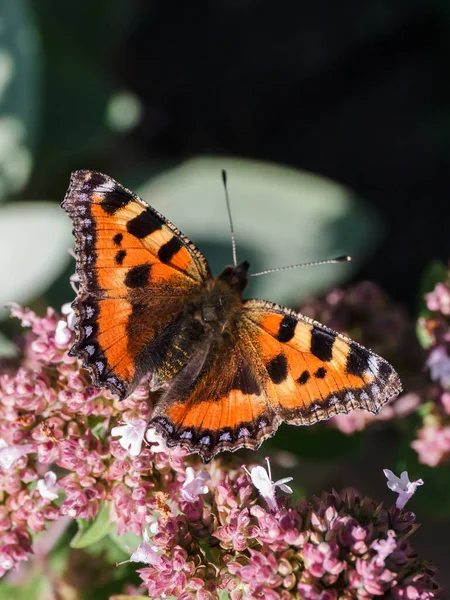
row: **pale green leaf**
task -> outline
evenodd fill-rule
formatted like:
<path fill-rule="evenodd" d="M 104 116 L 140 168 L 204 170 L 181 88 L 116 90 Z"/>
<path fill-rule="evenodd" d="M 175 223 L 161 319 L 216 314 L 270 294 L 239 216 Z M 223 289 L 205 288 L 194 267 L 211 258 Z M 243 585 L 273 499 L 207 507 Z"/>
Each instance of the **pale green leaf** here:
<path fill-rule="evenodd" d="M 111 528 L 111 524 L 109 522 L 109 505 L 103 503 L 103 505 L 95 519 L 91 521 L 87 521 L 83 519 L 78 519 L 79 530 L 71 541 L 70 546 L 77 549 L 89 547 L 103 539 L 109 532 Z"/>
<path fill-rule="evenodd" d="M 0 210 L 0 254 L 3 258 L 0 262 L 0 308 L 9 302 L 25 303 L 43 292 L 65 268 L 70 258 L 67 250 L 73 245 L 70 221 L 65 214 L 56 204 L 45 202 L 19 202 L 5 205 Z"/>
<path fill-rule="evenodd" d="M 40 76 L 37 38 L 30 5 L 26 0 L 0 0 L 0 199 L 20 190 L 28 180 L 32 165 L 32 156 L 31 152 L 35 136 L 40 100 Z"/>
<path fill-rule="evenodd" d="M 196 158 L 153 179 L 138 190 L 142 197 L 165 215 L 195 243 L 208 259 L 215 274 L 232 261 L 229 225 L 221 178 L 221 169 L 227 169 L 231 207 L 236 235 L 238 261 L 248 260 L 251 264 L 251 273 L 291 264 L 330 258 L 341 255 L 352 255 L 353 262 L 280 272 L 251 279 L 247 297 L 260 297 L 280 303 L 299 303 L 305 296 L 318 293 L 347 279 L 379 241 L 381 234 L 381 220 L 372 208 L 343 186 L 318 176 L 288 168 L 254 161 L 225 158 Z"/>

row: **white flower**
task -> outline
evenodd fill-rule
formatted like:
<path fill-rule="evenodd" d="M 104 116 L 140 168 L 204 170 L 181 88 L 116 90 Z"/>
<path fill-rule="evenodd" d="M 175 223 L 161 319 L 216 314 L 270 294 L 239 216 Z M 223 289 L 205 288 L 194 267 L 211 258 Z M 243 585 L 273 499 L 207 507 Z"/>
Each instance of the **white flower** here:
<path fill-rule="evenodd" d="M 271 479 L 271 469 L 269 459 L 270 458 L 266 457 L 267 465 L 267 470 L 260 466 L 253 467 L 250 472 L 243 464 L 244 469 L 250 477 L 254 486 L 255 486 L 268 505 L 272 512 L 276 512 L 278 509 L 275 492 L 275 488 L 278 487 L 286 493 L 293 493 L 293 490 L 285 483 L 292 481 L 292 477 L 283 478 L 274 483 Z"/>
<path fill-rule="evenodd" d="M 437 381 L 446 389 L 450 389 L 450 357 L 447 353 L 445 347 L 439 346 L 432 350 L 425 365 L 430 369 L 430 376 L 433 381 Z"/>
<path fill-rule="evenodd" d="M 62 306 L 61 310 L 62 314 L 66 316 L 67 325 L 70 330 L 74 332 L 77 319 L 76 314 L 73 308 L 71 303 L 66 303 Z"/>
<path fill-rule="evenodd" d="M 155 429 L 150 427 L 147 431 L 146 436 L 145 435 L 147 441 L 152 444 L 151 451 L 154 453 L 164 453 L 168 454 L 170 451 L 164 439 Z"/>
<path fill-rule="evenodd" d="M 45 474 L 43 479 L 38 480 L 37 485 L 38 490 L 42 498 L 47 499 L 51 501 L 57 499 L 58 495 L 57 491 L 59 487 L 57 483 L 57 477 L 55 473 L 50 471 Z"/>
<path fill-rule="evenodd" d="M 0 439 L 0 467 L 5 470 L 9 469 L 13 465 L 16 460 L 25 455 L 34 451 L 32 444 L 14 445 L 9 446 L 3 439 Z"/>
<path fill-rule="evenodd" d="M 157 554 L 158 547 L 150 543 L 150 538 L 147 531 L 144 529 L 143 535 L 144 541 L 140 543 L 138 547 L 132 554 L 130 558 L 130 562 L 140 562 L 156 566 L 161 563 L 161 556 Z"/>
<path fill-rule="evenodd" d="M 111 436 L 119 436 L 122 438 L 118 441 L 122 447 L 128 451 L 131 456 L 138 456 L 140 453 L 142 444 L 147 426 L 147 422 L 142 419 L 137 419 L 123 425 L 114 427 L 111 431 Z"/>
<path fill-rule="evenodd" d="M 197 499 L 200 494 L 206 494 L 209 490 L 207 485 L 204 484 L 211 478 L 207 471 L 203 470 L 196 475 L 194 469 L 191 467 L 186 467 L 186 479 L 181 488 L 181 496 L 187 501 L 192 502 Z"/>
<path fill-rule="evenodd" d="M 57 325 L 54 338 L 56 346 L 60 348 L 65 348 L 71 339 L 71 332 L 66 321 L 60 320 Z"/>
<path fill-rule="evenodd" d="M 383 471 L 387 479 L 387 487 L 399 495 L 396 501 L 396 505 L 400 510 L 403 509 L 406 504 L 415 492 L 417 487 L 423 485 L 423 481 L 422 479 L 412 482 L 410 482 L 407 471 L 402 471 L 400 478 L 396 476 L 393 472 L 388 469 L 384 469 Z"/>
<path fill-rule="evenodd" d="M 385 559 L 396 549 L 397 544 L 395 531 L 391 530 L 388 530 L 387 535 L 387 539 L 376 540 L 372 543 L 371 547 L 375 550 L 377 554 L 377 558 L 381 564 L 384 564 Z"/>

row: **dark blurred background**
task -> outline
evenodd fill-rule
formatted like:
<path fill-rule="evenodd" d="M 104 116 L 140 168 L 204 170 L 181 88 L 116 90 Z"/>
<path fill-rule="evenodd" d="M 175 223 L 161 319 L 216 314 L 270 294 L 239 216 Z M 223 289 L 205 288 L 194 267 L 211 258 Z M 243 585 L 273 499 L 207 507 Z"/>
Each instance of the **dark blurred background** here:
<path fill-rule="evenodd" d="M 58 208 L 74 168 L 102 170 L 142 194 L 145 199 L 167 214 L 213 259 L 224 251 L 205 231 L 211 202 L 224 229 L 226 252 L 230 253 L 219 168 L 234 156 L 229 173 L 234 219 L 238 225 L 238 246 L 257 257 L 266 246 L 275 258 L 258 266 L 266 268 L 301 260 L 327 258 L 334 252 L 356 254 L 353 271 L 339 271 L 339 276 L 299 273 L 287 280 L 293 299 L 308 277 L 321 283 L 304 284 L 309 294 L 348 280 L 373 279 L 415 316 L 420 281 L 426 265 L 433 259 L 449 259 L 450 91 L 450 3 L 446 0 L 287 1 L 247 0 L 186 1 L 86 0 L 70 3 L 41 0 L 0 0 L 0 212 L 0 253 L 0 301 L 16 300 L 42 310 L 49 303 L 57 308 L 74 297 L 67 278 L 75 269 L 65 250 L 72 244 L 68 219 Z M 372 495 L 392 500 L 383 483 L 375 487 L 368 461 L 378 472 L 395 453 L 392 431 L 349 443 L 356 451 L 348 462 L 308 463 L 303 474 L 315 482 L 311 488 L 353 485 Z M 417 535 L 421 553 L 445 566 L 449 552 L 441 535 L 443 521 L 428 514 L 426 528 Z M 199 194 L 205 174 L 213 176 L 213 187 Z M 264 230 L 264 217 L 283 206 Z M 261 189 L 252 189 L 256 173 L 261 174 Z M 0 328 L 10 336 L 11 324 L 4 319 Z M 270 195 L 262 199 L 262 190 L 270 179 Z M 278 286 L 272 278 L 266 297 Z M 325 185 L 329 193 L 317 209 Z M 306 250 L 293 247 L 304 239 Z"/>
<path fill-rule="evenodd" d="M 344 184 L 378 208 L 389 228 L 383 243 L 356 276 L 376 279 L 398 299 L 412 302 L 421 272 L 430 258 L 447 258 L 450 249 L 448 229 L 450 210 L 448 191 L 450 159 L 450 4 L 445 0 L 379 0 L 336 2 L 264 1 L 114 2 L 82 0 L 69 9 L 65 3 L 38 1 L 33 3 L 35 22 L 40 30 L 43 109 L 32 177 L 24 195 L 60 198 L 70 170 L 82 166 L 117 172 L 159 171 L 197 154 L 233 155 L 275 162 L 310 171 Z M 139 120 L 124 132 L 109 131 L 105 119 L 112 94 L 122 90 L 132 93 L 138 104 Z"/>

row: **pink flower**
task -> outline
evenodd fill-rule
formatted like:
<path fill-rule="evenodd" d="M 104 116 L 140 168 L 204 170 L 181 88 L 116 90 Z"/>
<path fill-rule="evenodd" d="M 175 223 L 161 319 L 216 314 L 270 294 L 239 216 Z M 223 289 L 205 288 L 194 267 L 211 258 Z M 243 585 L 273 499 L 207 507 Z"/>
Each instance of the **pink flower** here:
<path fill-rule="evenodd" d="M 194 469 L 191 467 L 186 467 L 186 479 L 181 488 L 181 496 L 187 501 L 192 502 L 197 499 L 200 494 L 207 494 L 209 490 L 206 482 L 211 479 L 208 472 L 202 469 L 196 476 Z"/>
<path fill-rule="evenodd" d="M 432 467 L 436 466 L 445 460 L 450 456 L 450 425 L 442 426 L 433 419 L 425 422 L 424 426 L 419 430 L 417 439 L 411 443 L 411 447 L 419 454 L 419 461 Z"/>
<path fill-rule="evenodd" d="M 112 428 L 111 435 L 114 437 L 120 436 L 119 444 L 128 451 L 131 456 L 138 456 L 140 453 L 142 444 L 147 427 L 147 422 L 142 419 L 137 419 L 123 425 Z"/>
<path fill-rule="evenodd" d="M 421 479 L 411 482 L 406 471 L 402 471 L 400 478 L 394 475 L 394 473 L 388 469 L 384 469 L 384 473 L 388 481 L 387 483 L 387 487 L 399 495 L 396 501 L 396 505 L 398 509 L 402 510 L 408 501 L 416 491 L 417 487 L 423 485 L 423 480 Z"/>
<path fill-rule="evenodd" d="M 447 286 L 440 282 L 438 282 L 435 287 L 433 291 L 425 295 L 426 303 L 428 308 L 432 311 L 440 312 L 444 315 L 450 316 L 450 290 Z"/>
<path fill-rule="evenodd" d="M 278 507 L 275 490 L 277 486 L 286 493 L 293 493 L 293 490 L 285 483 L 292 481 L 292 477 L 283 478 L 274 483 L 271 478 L 271 469 L 269 459 L 270 458 L 266 457 L 267 467 L 267 472 L 263 467 L 259 466 L 253 467 L 249 472 L 244 464 L 243 468 L 250 477 L 254 486 L 255 486 L 260 494 L 267 503 L 272 512 L 278 512 Z"/>

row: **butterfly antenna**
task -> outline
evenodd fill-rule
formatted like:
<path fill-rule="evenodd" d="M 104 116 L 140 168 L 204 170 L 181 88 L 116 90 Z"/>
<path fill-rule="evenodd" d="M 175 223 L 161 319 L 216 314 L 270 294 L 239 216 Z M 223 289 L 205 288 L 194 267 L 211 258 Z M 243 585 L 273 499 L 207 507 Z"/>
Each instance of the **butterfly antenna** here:
<path fill-rule="evenodd" d="M 222 179 L 225 191 L 226 202 L 231 232 L 232 248 L 234 266 L 237 266 L 237 262 L 236 243 L 233 224 L 231 212 L 228 192 L 227 183 L 227 174 L 226 170 L 222 169 Z"/>
<path fill-rule="evenodd" d="M 251 273 L 250 276 L 260 276 L 279 271 L 304 267 L 323 265 L 336 263 L 347 262 L 351 260 L 351 256 L 340 256 L 335 258 L 321 261 L 317 261 L 306 263 L 285 266 L 271 269 L 256 273 Z"/>

